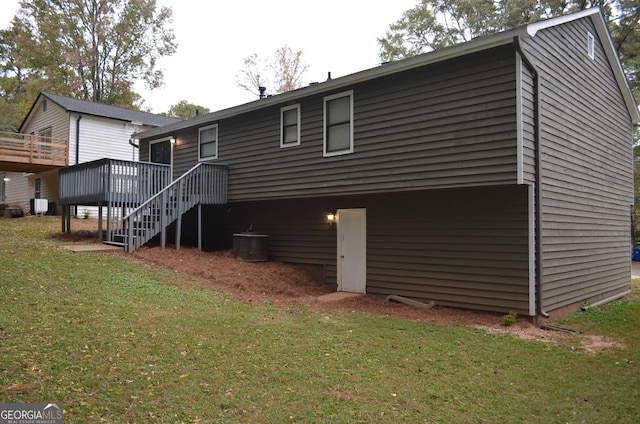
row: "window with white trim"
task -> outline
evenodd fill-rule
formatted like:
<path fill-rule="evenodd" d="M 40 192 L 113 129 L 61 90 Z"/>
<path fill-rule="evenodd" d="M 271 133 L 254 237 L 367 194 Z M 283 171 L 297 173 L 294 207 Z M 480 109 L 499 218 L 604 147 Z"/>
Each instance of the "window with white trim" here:
<path fill-rule="evenodd" d="M 323 142 L 324 148 L 324 157 L 353 153 L 354 148 L 353 139 L 353 91 L 349 91 L 330 96 L 324 97 L 324 138 Z"/>
<path fill-rule="evenodd" d="M 588 55 L 591 59 L 595 59 L 595 37 L 591 32 L 587 32 L 587 51 Z"/>
<path fill-rule="evenodd" d="M 293 105 L 281 108 L 281 141 L 280 145 L 283 149 L 285 147 L 296 146 L 300 144 L 300 104 Z"/>
<path fill-rule="evenodd" d="M 218 155 L 218 124 L 205 127 L 199 129 L 199 138 L 198 142 L 199 150 L 199 161 L 214 159 L 217 159 Z"/>

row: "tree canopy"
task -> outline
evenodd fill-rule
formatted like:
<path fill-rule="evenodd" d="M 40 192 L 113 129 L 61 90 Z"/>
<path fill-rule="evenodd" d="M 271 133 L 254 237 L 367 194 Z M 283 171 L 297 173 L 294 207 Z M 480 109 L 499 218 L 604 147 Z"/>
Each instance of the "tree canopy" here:
<path fill-rule="evenodd" d="M 155 0 L 23 0 L 19 11 L 13 19 L 10 27 L 0 31 L 0 98 L 0 115 L 4 112 L 22 117 L 40 91 L 49 91 L 85 100 L 134 108 L 141 97 L 134 91 L 134 83 L 142 80 L 149 89 L 160 87 L 163 83 L 163 71 L 157 67 L 157 58 L 175 53 L 177 47 L 174 34 L 170 26 L 172 13 L 170 7 L 158 7 Z"/>
<path fill-rule="evenodd" d="M 210 112 L 210 109 L 202 106 L 190 103 L 185 100 L 182 100 L 176 104 L 172 105 L 167 113 L 163 113 L 163 115 L 171 117 L 178 118 L 185 120 L 193 117 L 199 114 L 206 114 Z"/>
<path fill-rule="evenodd" d="M 384 62 L 393 61 L 464 42 L 478 36 L 494 33 L 528 23 L 559 16 L 594 7 L 601 7 L 622 63 L 638 101 L 640 100 L 640 5 L 637 0 L 506 0 L 488 1 L 466 0 L 421 0 L 415 7 L 406 11 L 399 20 L 391 24 L 383 37 L 378 38 L 380 60 Z"/>
<path fill-rule="evenodd" d="M 272 93 L 277 94 L 293 90 L 299 88 L 303 85 L 303 79 L 305 74 L 308 69 L 308 65 L 303 59 L 303 49 L 296 50 L 286 45 L 275 50 L 271 59 L 267 60 L 261 60 L 255 53 L 243 59 L 243 67 L 236 76 L 236 82 L 239 87 L 258 96 L 260 93 L 260 87 L 265 87 Z"/>

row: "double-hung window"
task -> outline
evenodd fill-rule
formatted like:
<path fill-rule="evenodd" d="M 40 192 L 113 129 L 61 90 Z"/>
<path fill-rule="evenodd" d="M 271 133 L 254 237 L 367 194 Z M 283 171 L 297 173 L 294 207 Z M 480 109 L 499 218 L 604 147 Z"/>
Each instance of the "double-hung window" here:
<path fill-rule="evenodd" d="M 324 97 L 324 157 L 352 153 L 354 149 L 353 138 L 353 91 L 349 91 L 330 96 Z"/>
<path fill-rule="evenodd" d="M 300 104 L 293 105 L 281 108 L 281 141 L 280 145 L 283 149 L 285 147 L 296 146 L 300 144 Z"/>
<path fill-rule="evenodd" d="M 217 159 L 218 155 L 218 124 L 205 127 L 199 129 L 199 161 L 214 159 Z"/>

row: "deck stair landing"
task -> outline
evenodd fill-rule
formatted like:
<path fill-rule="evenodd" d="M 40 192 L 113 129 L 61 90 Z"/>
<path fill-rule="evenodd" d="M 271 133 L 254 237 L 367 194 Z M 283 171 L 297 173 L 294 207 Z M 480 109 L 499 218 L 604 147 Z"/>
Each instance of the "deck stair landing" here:
<path fill-rule="evenodd" d="M 165 247 L 167 228 L 176 221 L 176 249 L 180 247 L 182 216 L 195 206 L 222 204 L 226 204 L 227 170 L 225 166 L 199 163 L 172 183 L 143 203 L 124 218 L 122 230 L 113 236 L 114 242 L 122 244 L 126 252 L 133 252 L 159 234 L 161 246 Z M 201 234 L 201 213 L 198 213 L 198 233 Z M 201 247 L 201 240 L 199 235 L 199 247 Z"/>

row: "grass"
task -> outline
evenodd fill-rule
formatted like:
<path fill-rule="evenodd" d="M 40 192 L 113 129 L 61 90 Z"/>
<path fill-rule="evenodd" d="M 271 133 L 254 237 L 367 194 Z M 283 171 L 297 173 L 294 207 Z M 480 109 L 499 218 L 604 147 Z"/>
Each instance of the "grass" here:
<path fill-rule="evenodd" d="M 319 313 L 302 306 L 244 305 L 227 295 L 198 288 L 191 278 L 166 269 L 142 265 L 123 256 L 103 254 L 74 254 L 61 248 L 64 242 L 49 239 L 49 234 L 58 230 L 59 220 L 46 218 L 0 219 L 0 402 L 63 402 L 66 422 L 193 423 L 400 423 L 584 423 L 635 423 L 640 415 L 640 337 L 640 286 L 627 299 L 571 316 L 560 324 L 587 333 L 607 336 L 625 345 L 592 355 L 575 349 L 579 339 L 570 336 L 561 345 L 523 340 L 470 328 L 446 328 L 420 322 L 354 313 Z"/>

